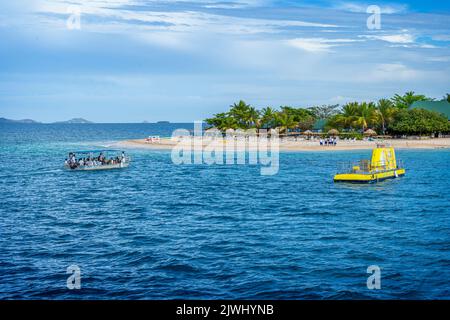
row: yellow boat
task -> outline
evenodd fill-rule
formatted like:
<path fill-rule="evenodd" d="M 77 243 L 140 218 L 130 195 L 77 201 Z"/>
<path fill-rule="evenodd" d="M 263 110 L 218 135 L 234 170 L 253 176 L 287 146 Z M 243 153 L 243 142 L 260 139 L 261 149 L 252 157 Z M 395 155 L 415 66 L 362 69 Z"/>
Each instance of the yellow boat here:
<path fill-rule="evenodd" d="M 334 182 L 363 183 L 374 183 L 388 179 L 394 179 L 405 175 L 406 171 L 401 164 L 398 166 L 394 148 L 392 147 L 387 147 L 383 145 L 379 145 L 372 151 L 372 160 L 360 160 L 358 164 L 354 165 L 346 172 L 337 174 L 334 178 Z"/>

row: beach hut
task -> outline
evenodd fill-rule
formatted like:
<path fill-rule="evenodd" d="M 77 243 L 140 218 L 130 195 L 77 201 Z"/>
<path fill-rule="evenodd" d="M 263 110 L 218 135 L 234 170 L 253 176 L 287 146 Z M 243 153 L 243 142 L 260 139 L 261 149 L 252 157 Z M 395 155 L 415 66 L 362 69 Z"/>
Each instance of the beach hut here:
<path fill-rule="evenodd" d="M 372 129 L 369 129 L 365 131 L 364 134 L 364 135 L 369 136 L 376 136 L 377 134 L 377 132 Z"/>
<path fill-rule="evenodd" d="M 332 129 L 328 131 L 328 134 L 334 136 L 339 135 L 339 131 L 335 129 Z"/>
<path fill-rule="evenodd" d="M 311 130 L 307 130 L 303 132 L 303 135 L 310 136 L 314 134 Z"/>

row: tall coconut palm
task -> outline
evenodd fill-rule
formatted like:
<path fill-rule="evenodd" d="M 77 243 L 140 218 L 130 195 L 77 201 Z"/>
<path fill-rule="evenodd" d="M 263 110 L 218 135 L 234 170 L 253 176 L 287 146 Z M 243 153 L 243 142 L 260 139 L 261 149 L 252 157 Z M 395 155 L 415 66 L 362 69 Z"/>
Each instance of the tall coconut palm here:
<path fill-rule="evenodd" d="M 371 125 L 376 122 L 376 108 L 374 103 L 373 102 L 367 103 L 368 102 L 364 102 L 359 104 L 359 107 L 357 117 L 355 123 L 361 127 L 363 131 L 363 132 Z"/>
<path fill-rule="evenodd" d="M 255 125 L 256 121 L 257 121 L 259 116 L 257 110 L 244 102 L 243 100 L 238 101 L 240 102 L 232 104 L 230 107 L 229 115 L 235 119 L 239 127 L 243 129 L 248 129 Z"/>
<path fill-rule="evenodd" d="M 271 107 L 265 107 L 267 108 L 263 108 L 261 112 L 260 125 L 261 128 L 265 128 L 268 129 L 273 128 L 276 124 L 276 117 L 277 115 L 275 110 Z"/>
<path fill-rule="evenodd" d="M 391 100 L 386 99 L 382 99 L 378 101 L 376 109 L 377 115 L 382 128 L 383 135 L 387 134 L 386 133 L 386 129 L 390 122 L 392 122 L 396 112 L 396 109 L 393 104 Z"/>
<path fill-rule="evenodd" d="M 357 102 L 350 102 L 352 103 L 347 103 L 343 108 L 341 113 L 336 116 L 335 115 L 334 121 L 335 123 L 344 128 L 348 128 L 352 129 L 355 125 L 356 122 L 358 118 L 359 110 L 359 103 Z"/>
<path fill-rule="evenodd" d="M 246 124 L 250 127 L 248 128 L 255 128 L 259 129 L 261 124 L 260 121 L 260 112 L 253 107 L 250 107 L 248 111 L 248 115 L 247 119 L 248 123 Z"/>

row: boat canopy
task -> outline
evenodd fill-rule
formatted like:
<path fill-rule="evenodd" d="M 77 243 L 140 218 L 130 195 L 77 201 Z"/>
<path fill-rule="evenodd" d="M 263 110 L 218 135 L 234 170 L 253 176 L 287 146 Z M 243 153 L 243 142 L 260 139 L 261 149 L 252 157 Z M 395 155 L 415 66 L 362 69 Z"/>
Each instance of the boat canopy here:
<path fill-rule="evenodd" d="M 91 150 L 77 151 L 73 151 L 70 153 L 81 154 L 97 153 L 106 152 L 122 152 L 122 150 L 108 149 L 99 149 L 97 150 Z"/>

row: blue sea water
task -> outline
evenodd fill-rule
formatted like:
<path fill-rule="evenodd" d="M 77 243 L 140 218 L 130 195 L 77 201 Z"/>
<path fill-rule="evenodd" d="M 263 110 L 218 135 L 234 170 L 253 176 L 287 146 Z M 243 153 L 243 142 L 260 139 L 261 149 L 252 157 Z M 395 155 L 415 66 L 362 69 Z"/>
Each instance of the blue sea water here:
<path fill-rule="evenodd" d="M 339 162 L 370 157 L 369 151 L 305 153 L 281 153 L 280 170 L 276 176 L 261 176 L 258 166 L 172 165 L 169 151 L 132 150 L 133 164 L 125 170 L 97 172 L 70 172 L 62 169 L 62 162 L 70 150 L 102 147 L 119 140 L 144 137 L 150 134 L 169 136 L 175 128 L 193 128 L 191 124 L 133 124 L 45 125 L 0 124 L 0 299 L 293 299 L 450 299 L 450 152 L 446 150 L 426 151 L 398 150 L 398 157 L 404 160 L 407 168 L 406 177 L 373 185 L 333 184 L 332 179 Z M 370 264 L 381 267 L 381 290 L 367 290 L 367 268 Z M 66 268 L 74 264 L 81 268 L 81 290 L 68 290 Z"/>

